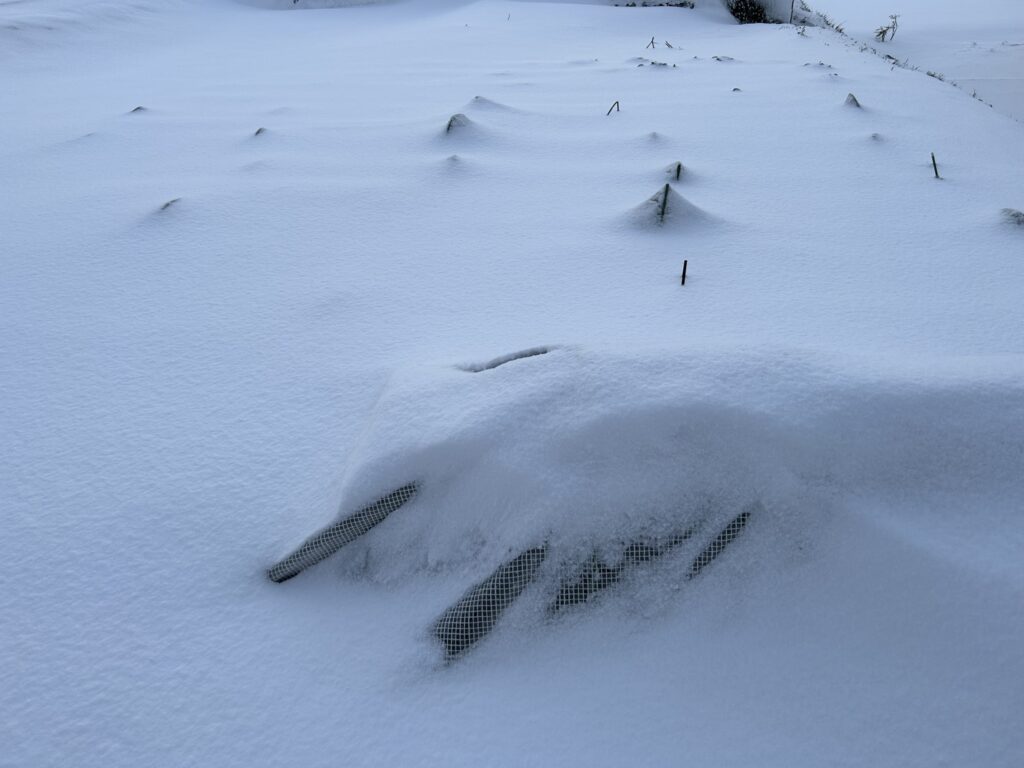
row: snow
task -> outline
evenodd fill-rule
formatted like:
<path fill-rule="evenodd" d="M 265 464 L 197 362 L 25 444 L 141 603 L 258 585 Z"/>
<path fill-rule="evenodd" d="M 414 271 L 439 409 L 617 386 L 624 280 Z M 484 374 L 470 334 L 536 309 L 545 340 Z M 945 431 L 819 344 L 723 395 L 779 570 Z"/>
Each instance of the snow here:
<path fill-rule="evenodd" d="M 1024 122 L 1024 24 L 1024 6 L 1016 0 L 987 0 L 981 3 L 936 2 L 932 0 L 862 0 L 852 3 L 841 0 L 817 0 L 812 7 L 830 15 L 851 37 L 924 72 L 931 72 L 958 86 L 1004 113 Z M 874 37 L 877 28 L 890 24 L 890 15 L 897 15 L 898 28 L 895 36 L 880 44 Z"/>
<path fill-rule="evenodd" d="M 1024 167 L 1019 102 L 977 89 L 994 109 L 921 71 L 897 67 L 826 28 L 736 24 L 711 0 L 692 10 L 575 3 L 434 0 L 280 12 L 233 1 L 0 3 L 0 166 L 5 223 L 0 230 L 0 482 L 3 504 L 0 676 L 1 765 L 667 765 L 1017 765 L 1021 752 L 1024 459 L 1024 231 L 1001 211 L 1024 208 L 1018 169 Z M 864 41 L 889 12 L 902 12 L 896 40 L 876 47 L 927 69 L 952 61 L 946 40 L 1021 41 L 1024 23 L 1017 5 L 994 0 L 972 7 L 970 30 L 953 7 L 858 8 L 846 32 Z M 428 630 L 448 606 L 512 555 L 547 542 L 550 554 L 538 578 L 483 642 L 448 666 Z M 544 612 L 567 566 L 640 536 L 669 534 L 697 522 L 702 536 L 563 617 Z M 264 570 L 321 526 L 414 479 L 422 491 L 369 534 L 285 585 L 269 583 Z M 686 580 L 687 565 L 716 529 L 754 501 L 764 510 L 700 579 Z M 1021 74 L 1012 45 L 967 60 L 980 83 Z M 664 223 L 658 213 L 665 183 L 672 184 Z"/>

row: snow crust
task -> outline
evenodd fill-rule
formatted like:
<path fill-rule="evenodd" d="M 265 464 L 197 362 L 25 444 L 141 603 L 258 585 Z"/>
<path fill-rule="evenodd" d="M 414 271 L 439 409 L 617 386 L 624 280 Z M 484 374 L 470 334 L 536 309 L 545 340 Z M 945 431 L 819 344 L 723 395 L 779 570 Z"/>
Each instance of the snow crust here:
<path fill-rule="evenodd" d="M 1004 210 L 1023 210 L 1021 123 L 922 72 L 898 68 L 825 29 L 735 24 L 717 0 L 693 8 L 617 8 L 594 3 L 400 2 L 283 14 L 233 1 L 1 3 L 0 186 L 0 486 L 5 535 L 0 536 L 0 766 L 361 765 L 1018 765 L 1021 752 L 1024 509 L 1024 232 Z M 452 602 L 514 554 L 546 542 L 551 553 L 540 576 L 476 649 L 447 667 L 428 628 Z M 585 605 L 554 618 L 544 610 L 568 563 L 697 523 L 704 534 Z M 414 479 L 421 492 L 365 537 L 283 586 L 265 580 L 264 569 L 319 527 Z M 684 575 L 707 535 L 754 501 L 764 510 L 698 580 Z M 958 19 L 934 12 L 931 39 L 907 2 L 900 33 L 931 56 Z M 988 40 L 1024 35 L 1015 5 L 974 10 Z M 649 200 L 671 183 L 665 222 Z"/>

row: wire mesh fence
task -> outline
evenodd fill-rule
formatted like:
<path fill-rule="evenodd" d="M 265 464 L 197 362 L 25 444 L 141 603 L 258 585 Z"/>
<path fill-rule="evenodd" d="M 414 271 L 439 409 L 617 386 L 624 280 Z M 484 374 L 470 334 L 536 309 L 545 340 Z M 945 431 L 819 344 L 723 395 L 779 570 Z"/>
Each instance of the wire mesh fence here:
<path fill-rule="evenodd" d="M 278 583 L 288 580 L 333 554 L 341 548 L 366 533 L 415 496 L 419 485 L 413 481 L 390 492 L 369 505 L 312 535 L 292 553 L 269 569 L 267 573 L 271 580 Z"/>

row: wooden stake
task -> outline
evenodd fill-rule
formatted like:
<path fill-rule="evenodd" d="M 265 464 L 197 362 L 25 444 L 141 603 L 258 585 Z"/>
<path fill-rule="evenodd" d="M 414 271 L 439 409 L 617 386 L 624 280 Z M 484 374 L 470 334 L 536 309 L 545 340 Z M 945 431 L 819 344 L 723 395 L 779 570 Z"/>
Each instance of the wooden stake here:
<path fill-rule="evenodd" d="M 681 285 L 685 286 L 686 277 L 688 261 L 684 259 L 684 263 L 681 276 Z"/>
<path fill-rule="evenodd" d="M 670 185 L 666 182 L 663 192 L 663 197 L 660 208 L 659 215 L 659 219 L 662 224 L 666 214 L 668 195 L 669 195 Z"/>
<path fill-rule="evenodd" d="M 647 46 L 645 47 L 648 48 L 655 48 L 656 46 L 655 42 L 655 38 L 652 36 L 651 40 Z"/>
<path fill-rule="evenodd" d="M 676 166 L 675 175 L 675 179 L 680 181 L 682 167 L 681 162 L 677 162 Z"/>
<path fill-rule="evenodd" d="M 933 166 L 934 174 L 936 179 L 941 179 L 937 166 L 936 158 L 934 152 L 931 153 L 931 158 Z"/>
<path fill-rule="evenodd" d="M 613 109 L 617 112 L 620 111 L 619 101 L 615 101 L 609 109 L 607 113 L 606 112 L 606 116 L 610 115 Z"/>

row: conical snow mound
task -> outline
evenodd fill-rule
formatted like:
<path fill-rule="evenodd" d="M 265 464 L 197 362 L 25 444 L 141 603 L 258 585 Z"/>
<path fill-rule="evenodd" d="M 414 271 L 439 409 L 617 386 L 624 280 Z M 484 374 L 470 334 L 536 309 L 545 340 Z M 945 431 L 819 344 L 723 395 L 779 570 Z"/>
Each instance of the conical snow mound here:
<path fill-rule="evenodd" d="M 449 117 L 444 126 L 443 133 L 446 136 L 451 137 L 459 135 L 471 135 L 476 127 L 476 123 L 463 113 L 455 113 Z"/>
<path fill-rule="evenodd" d="M 673 189 L 671 184 L 666 183 L 649 198 L 629 212 L 628 218 L 633 225 L 644 228 L 654 227 L 688 225 L 710 220 L 709 215 Z"/>

